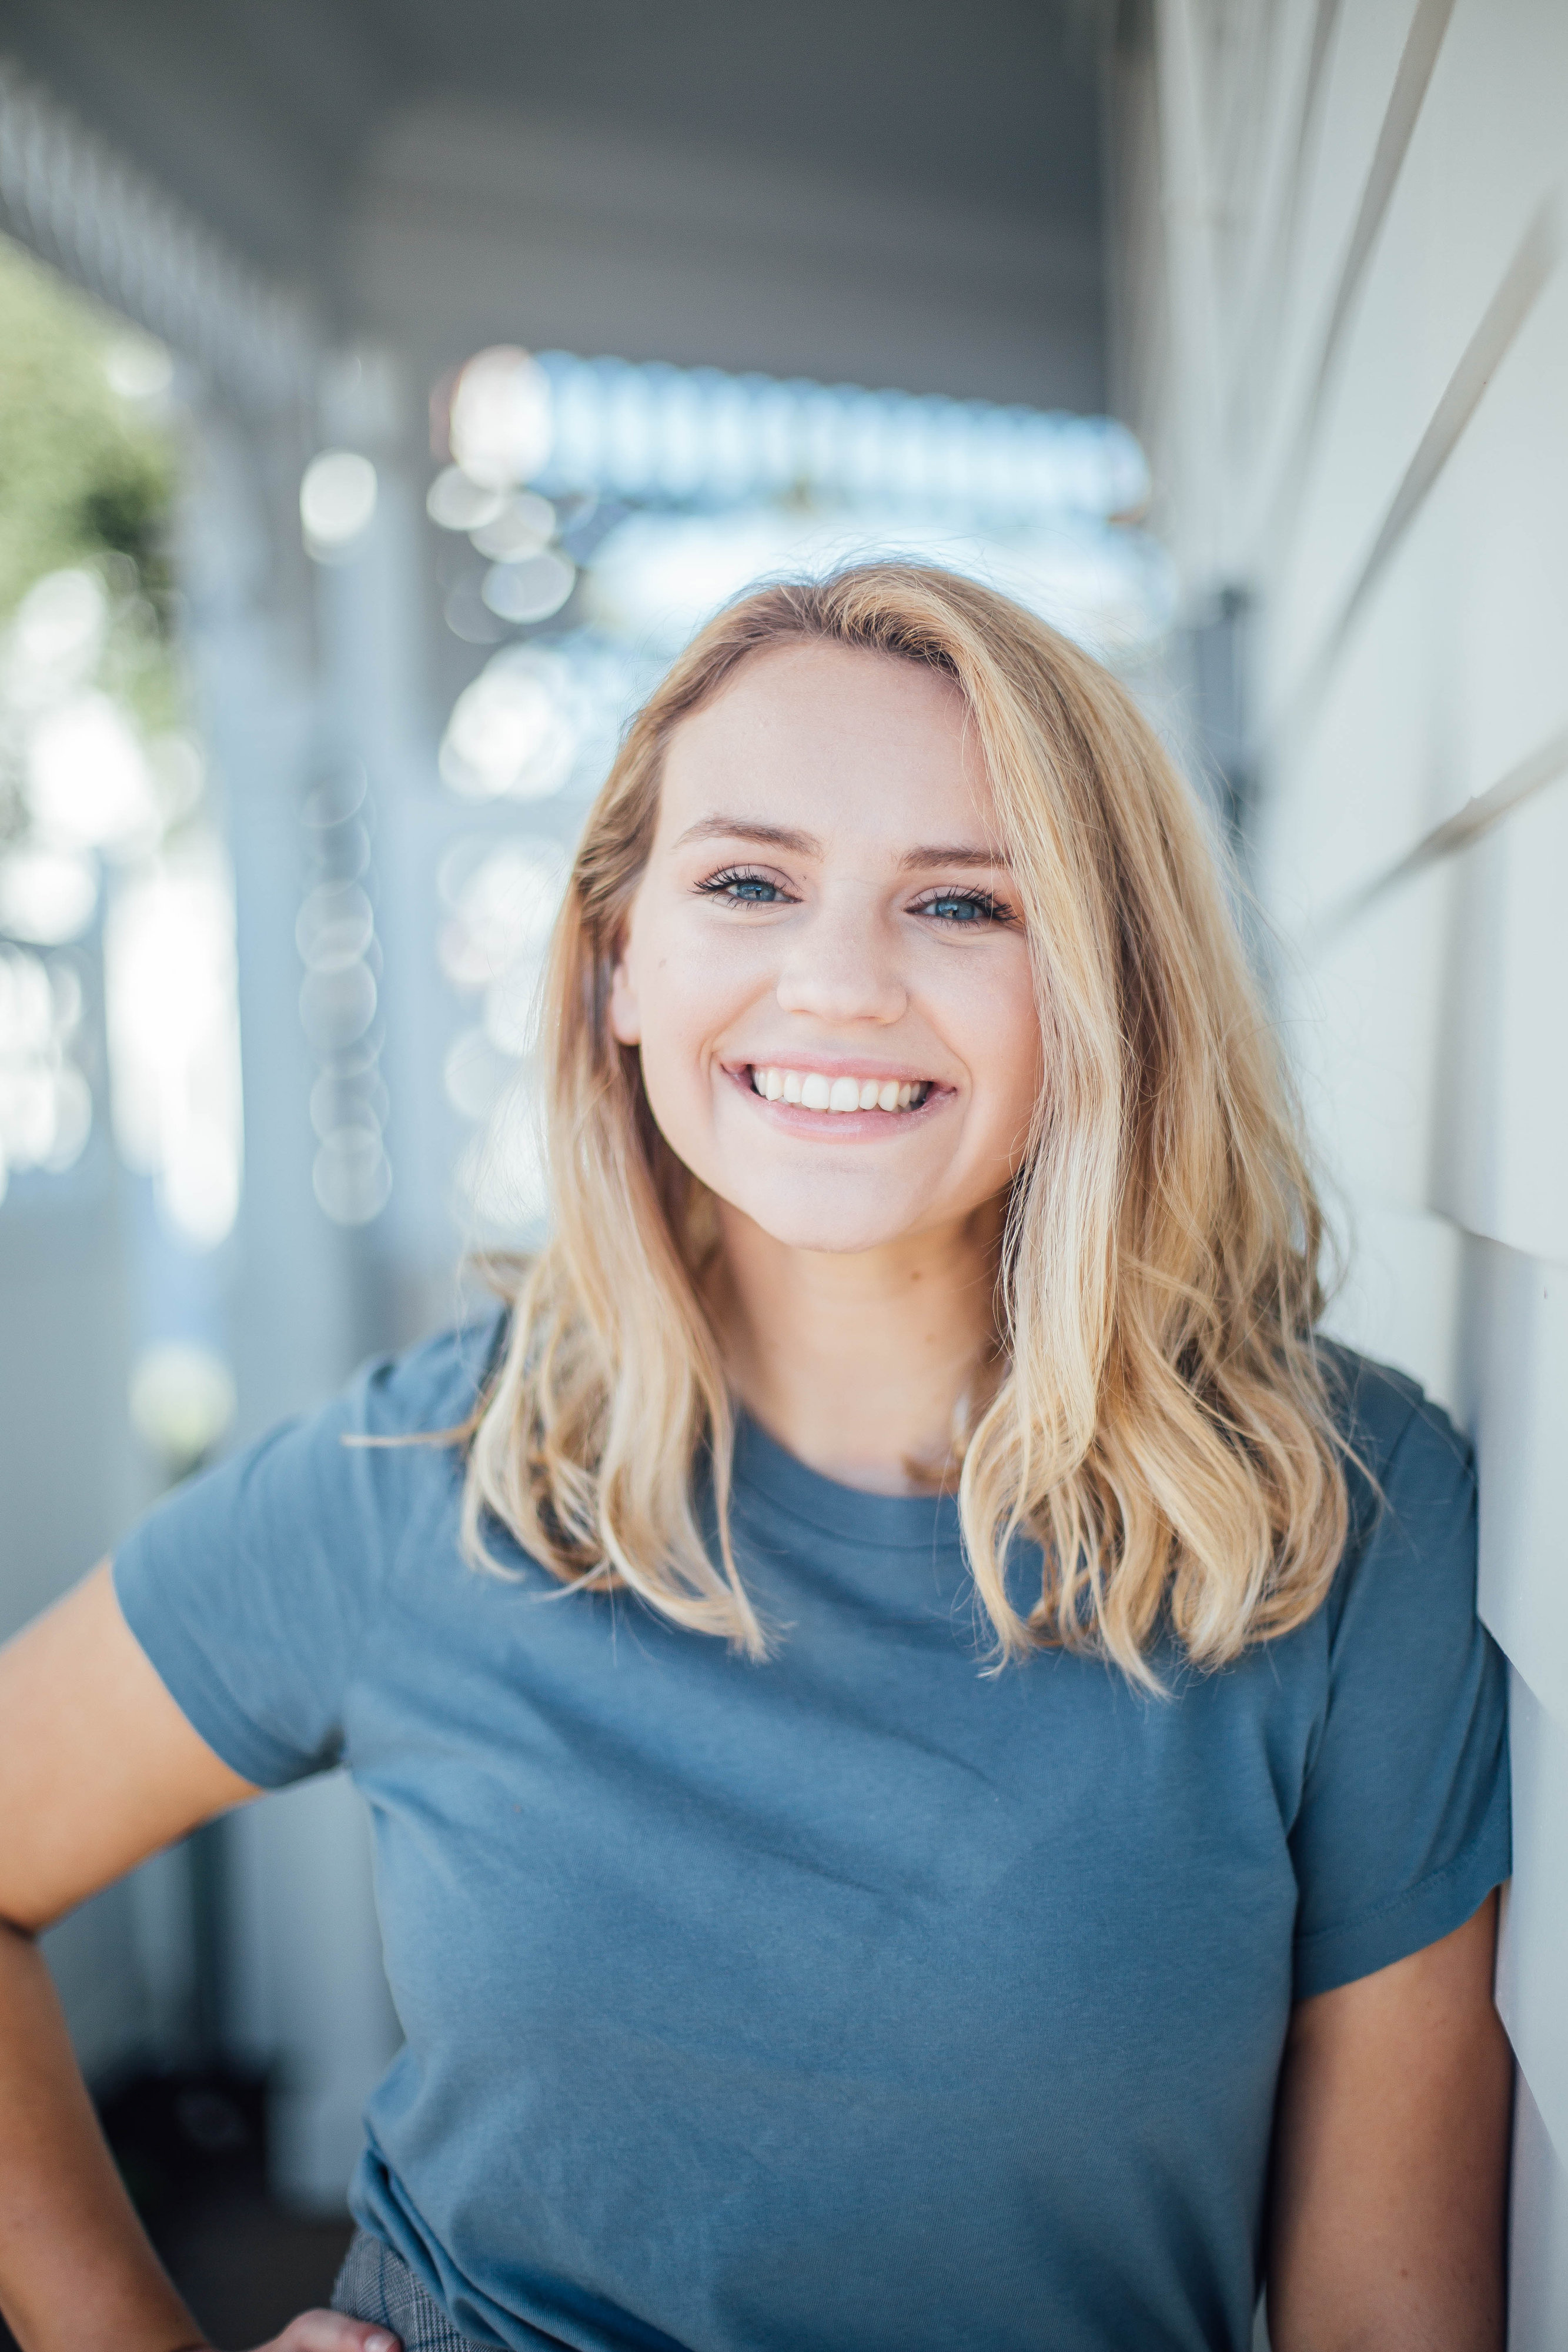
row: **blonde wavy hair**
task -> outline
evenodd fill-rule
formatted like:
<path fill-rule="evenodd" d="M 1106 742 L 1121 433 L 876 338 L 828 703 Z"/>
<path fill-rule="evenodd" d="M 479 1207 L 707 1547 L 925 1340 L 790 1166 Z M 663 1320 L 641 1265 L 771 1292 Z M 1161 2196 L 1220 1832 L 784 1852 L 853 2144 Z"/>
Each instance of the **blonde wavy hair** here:
<path fill-rule="evenodd" d="M 1001 1662 L 1049 1643 L 1097 1648 L 1150 1685 L 1148 1654 L 1166 1620 L 1190 1660 L 1212 1667 L 1301 1623 L 1322 1601 L 1346 1539 L 1347 1491 L 1328 1370 L 1314 1345 L 1323 1226 L 1280 1059 L 1242 951 L 1204 817 L 1127 692 L 1087 655 L 998 593 L 941 570 L 880 562 L 746 594 L 702 630 L 635 718 L 586 824 L 552 943 L 541 1018 L 552 1238 L 517 1283 L 505 1349 L 470 1421 L 462 1526 L 465 1551 L 491 1567 L 486 1523 L 497 1522 L 566 1585 L 625 1588 L 675 1622 L 761 1654 L 768 1644 L 734 1556 L 728 1523 L 735 1405 L 703 1287 L 717 1244 L 713 1202 L 655 1129 L 633 1051 L 615 1043 L 607 1022 L 612 971 L 656 825 L 663 758 L 673 731 L 764 648 L 811 640 L 936 669 L 964 698 L 1026 913 L 1048 1076 L 1008 1208 L 995 1291 L 997 1359 L 951 1463 L 967 1560 Z M 1040 1595 L 1023 1614 L 1009 1595 L 1007 1564 L 1019 1538 L 1040 1546 Z M 706 1471 L 716 1507 L 716 1559 L 704 1540 L 697 1495 Z"/>

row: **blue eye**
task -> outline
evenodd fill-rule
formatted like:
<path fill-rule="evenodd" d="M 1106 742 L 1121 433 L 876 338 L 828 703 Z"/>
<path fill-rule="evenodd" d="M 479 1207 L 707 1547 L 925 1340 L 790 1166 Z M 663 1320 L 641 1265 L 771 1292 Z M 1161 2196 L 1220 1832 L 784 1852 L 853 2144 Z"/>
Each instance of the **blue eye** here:
<path fill-rule="evenodd" d="M 1013 921 L 1013 918 L 1009 910 L 985 892 L 948 889 L 919 903 L 917 911 L 950 925 L 970 927 Z"/>
<path fill-rule="evenodd" d="M 766 875 L 752 870 L 735 868 L 719 872 L 706 878 L 697 886 L 700 892 L 736 904 L 765 906 L 787 901 L 787 895 L 779 885 Z"/>

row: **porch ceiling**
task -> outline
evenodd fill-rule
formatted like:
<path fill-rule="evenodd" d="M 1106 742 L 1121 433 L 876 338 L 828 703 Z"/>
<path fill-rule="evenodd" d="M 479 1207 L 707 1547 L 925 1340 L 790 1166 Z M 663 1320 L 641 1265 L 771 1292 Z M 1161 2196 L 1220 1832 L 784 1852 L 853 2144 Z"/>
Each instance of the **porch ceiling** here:
<path fill-rule="evenodd" d="M 499 330 L 655 356 L 830 373 L 1082 407 L 1102 397 L 1100 0 L 792 0 L 785 7 L 742 0 L 0 0 L 0 44 L 275 278 L 307 290 L 339 331 L 380 331 L 428 357 Z"/>

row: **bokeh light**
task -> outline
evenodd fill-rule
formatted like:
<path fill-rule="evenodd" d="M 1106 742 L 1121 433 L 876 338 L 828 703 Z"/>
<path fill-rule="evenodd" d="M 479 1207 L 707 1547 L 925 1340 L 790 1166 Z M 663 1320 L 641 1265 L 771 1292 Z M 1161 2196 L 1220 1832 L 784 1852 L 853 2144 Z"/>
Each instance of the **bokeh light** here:
<path fill-rule="evenodd" d="M 1150 495 L 1147 464 L 1134 435 L 1113 419 L 854 387 L 549 352 L 536 363 L 549 388 L 549 442 L 532 466 L 511 477 L 549 494 L 583 489 L 639 501 L 732 505 L 758 498 L 786 498 L 934 513 L 1003 526 L 1073 514 L 1106 519 L 1137 511 Z"/>
<path fill-rule="evenodd" d="M 494 837 L 470 835 L 455 841 L 442 861 L 437 886 L 447 913 L 437 939 L 443 971 L 455 990 L 484 995 L 480 1034 L 496 1053 L 513 1060 L 530 1052 L 543 959 L 565 885 L 568 863 L 559 843 L 535 836 Z M 465 1064 L 460 1082 L 447 1069 L 447 1096 L 469 1117 L 481 1116 L 458 1097 L 473 1097 L 477 1083 Z"/>
<path fill-rule="evenodd" d="M 108 627 L 109 607 L 103 585 L 94 573 L 74 565 L 47 573 L 29 588 L 9 625 L 0 653 L 0 688 L 9 708 L 23 715 L 50 709 L 92 677 L 99 664 Z"/>
<path fill-rule="evenodd" d="M 124 709 L 106 693 L 91 692 L 71 696 L 40 716 L 32 730 L 26 763 L 26 793 L 35 830 L 48 844 L 77 849 L 99 848 L 122 856 L 155 848 L 162 831 L 161 813 L 148 761 L 135 727 Z"/>
<path fill-rule="evenodd" d="M 57 945 L 78 939 L 90 925 L 98 905 L 98 877 L 93 863 L 85 856 L 42 845 L 24 844 L 0 856 L 0 930 L 30 944 Z"/>
<path fill-rule="evenodd" d="M 480 592 L 485 605 L 502 619 L 517 624 L 537 623 L 552 617 L 567 602 L 577 581 L 576 567 L 560 551 L 546 548 L 519 561 L 497 563 L 486 574 Z"/>
<path fill-rule="evenodd" d="M 461 1156 L 456 1178 L 467 1215 L 492 1231 L 513 1232 L 536 1223 L 544 1207 L 543 1164 L 529 1078 L 545 954 L 569 874 L 562 844 L 540 834 L 476 835 L 463 835 L 446 850 L 436 880 L 444 915 L 438 939 L 440 964 L 448 982 L 465 999 L 478 999 L 478 1014 L 451 1039 L 443 1066 L 444 1092 L 457 1115 L 477 1129 Z"/>
<path fill-rule="evenodd" d="M 92 1130 L 95 1103 L 86 1069 L 98 1050 L 84 1030 L 82 982 L 70 958 L 46 952 L 80 940 L 89 967 L 101 950 L 104 1033 L 113 1135 L 129 1167 L 150 1179 L 167 1231 L 192 1250 L 207 1251 L 226 1235 L 236 1214 L 240 1183 L 240 1082 L 232 879 L 203 804 L 204 769 L 198 746 L 178 730 L 149 732 L 131 689 L 155 673 L 160 656 L 146 635 L 148 612 L 110 562 L 57 567 L 31 583 L 0 639 L 0 736 L 21 790 L 15 804 L 21 820 L 0 848 L 0 1151 L 8 1171 L 62 1173 L 79 1160 Z M 103 367 L 120 397 L 151 397 L 166 376 L 161 347 L 136 339 L 111 348 Z"/>
<path fill-rule="evenodd" d="M 470 799 L 538 799 L 559 792 L 571 772 L 580 739 L 572 677 L 569 665 L 549 651 L 524 646 L 497 655 L 455 703 L 440 748 L 439 765 L 442 780 L 456 793 Z"/>
<path fill-rule="evenodd" d="M 499 515 L 507 502 L 503 491 L 476 483 L 457 465 L 448 465 L 435 477 L 426 496 L 426 509 L 431 520 L 444 530 L 466 532 L 477 530 Z"/>
<path fill-rule="evenodd" d="M 120 886 L 106 918 L 104 947 L 113 1121 L 117 1142 L 127 1165 L 154 1178 L 159 1205 L 174 1231 L 198 1251 L 214 1247 L 232 1229 L 240 1200 L 242 1127 L 232 878 L 217 842 L 208 836 L 168 853 Z"/>
<path fill-rule="evenodd" d="M 478 353 L 464 367 L 452 397 L 449 429 L 452 457 L 472 482 L 496 490 L 528 482 L 549 457 L 553 436 L 551 384 L 548 376 L 528 352 L 503 345 Z"/>
<path fill-rule="evenodd" d="M 174 374 L 173 356 L 164 345 L 145 334 L 123 334 L 111 342 L 104 356 L 104 373 L 112 391 L 122 399 L 138 404 L 158 403 L 171 390 Z"/>
<path fill-rule="evenodd" d="M 235 1407 L 235 1382 L 227 1366 L 211 1349 L 191 1341 L 162 1341 L 143 1349 L 132 1367 L 128 1403 L 132 1426 L 159 1463 L 166 1479 L 187 1475 L 214 1451 L 232 1423 Z"/>
<path fill-rule="evenodd" d="M 534 555 L 548 547 L 557 529 L 558 515 L 552 502 L 530 491 L 521 491 L 497 503 L 491 514 L 468 529 L 476 551 L 500 562 L 514 562 Z"/>
<path fill-rule="evenodd" d="M 465 1147 L 457 1167 L 458 1192 L 481 1229 L 512 1234 L 536 1228 L 547 1211 L 548 1192 L 538 1106 L 526 1080 L 519 1076 L 503 1095 L 487 1121 Z"/>
<path fill-rule="evenodd" d="M 299 498 L 301 525 L 308 551 L 318 560 L 329 561 L 346 554 L 367 530 L 374 516 L 379 492 L 375 467 L 368 457 L 350 450 L 333 450 L 318 455 L 306 468 L 301 481 Z"/>
<path fill-rule="evenodd" d="M 81 987 L 69 965 L 15 949 L 0 949 L 0 1196 L 13 1174 L 36 1170 L 62 1173 L 79 1157 L 92 1128 L 92 1097 L 86 1077 L 72 1056 L 82 1010 Z"/>

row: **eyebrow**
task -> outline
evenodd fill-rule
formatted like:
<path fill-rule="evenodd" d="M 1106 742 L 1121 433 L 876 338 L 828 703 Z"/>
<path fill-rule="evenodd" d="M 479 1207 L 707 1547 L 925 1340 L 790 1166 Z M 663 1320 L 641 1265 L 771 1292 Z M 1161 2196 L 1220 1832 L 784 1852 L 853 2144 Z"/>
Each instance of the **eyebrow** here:
<path fill-rule="evenodd" d="M 817 837 L 804 832 L 755 820 L 716 814 L 695 822 L 679 836 L 674 845 L 678 847 L 692 842 L 712 838 L 746 839 L 810 856 L 821 856 L 822 845 Z"/>
<path fill-rule="evenodd" d="M 1009 861 L 999 849 L 967 844 L 919 845 L 906 852 L 900 862 L 904 869 L 946 866 L 976 869 L 1009 869 Z"/>
<path fill-rule="evenodd" d="M 714 838 L 747 840 L 809 856 L 821 856 L 823 845 L 818 837 L 800 830 L 750 819 L 715 814 L 695 822 L 678 837 L 675 846 Z M 971 843 L 949 845 L 919 845 L 905 852 L 899 863 L 903 870 L 915 870 L 936 866 L 956 866 L 967 869 L 1008 869 L 1009 860 L 998 850 Z"/>

